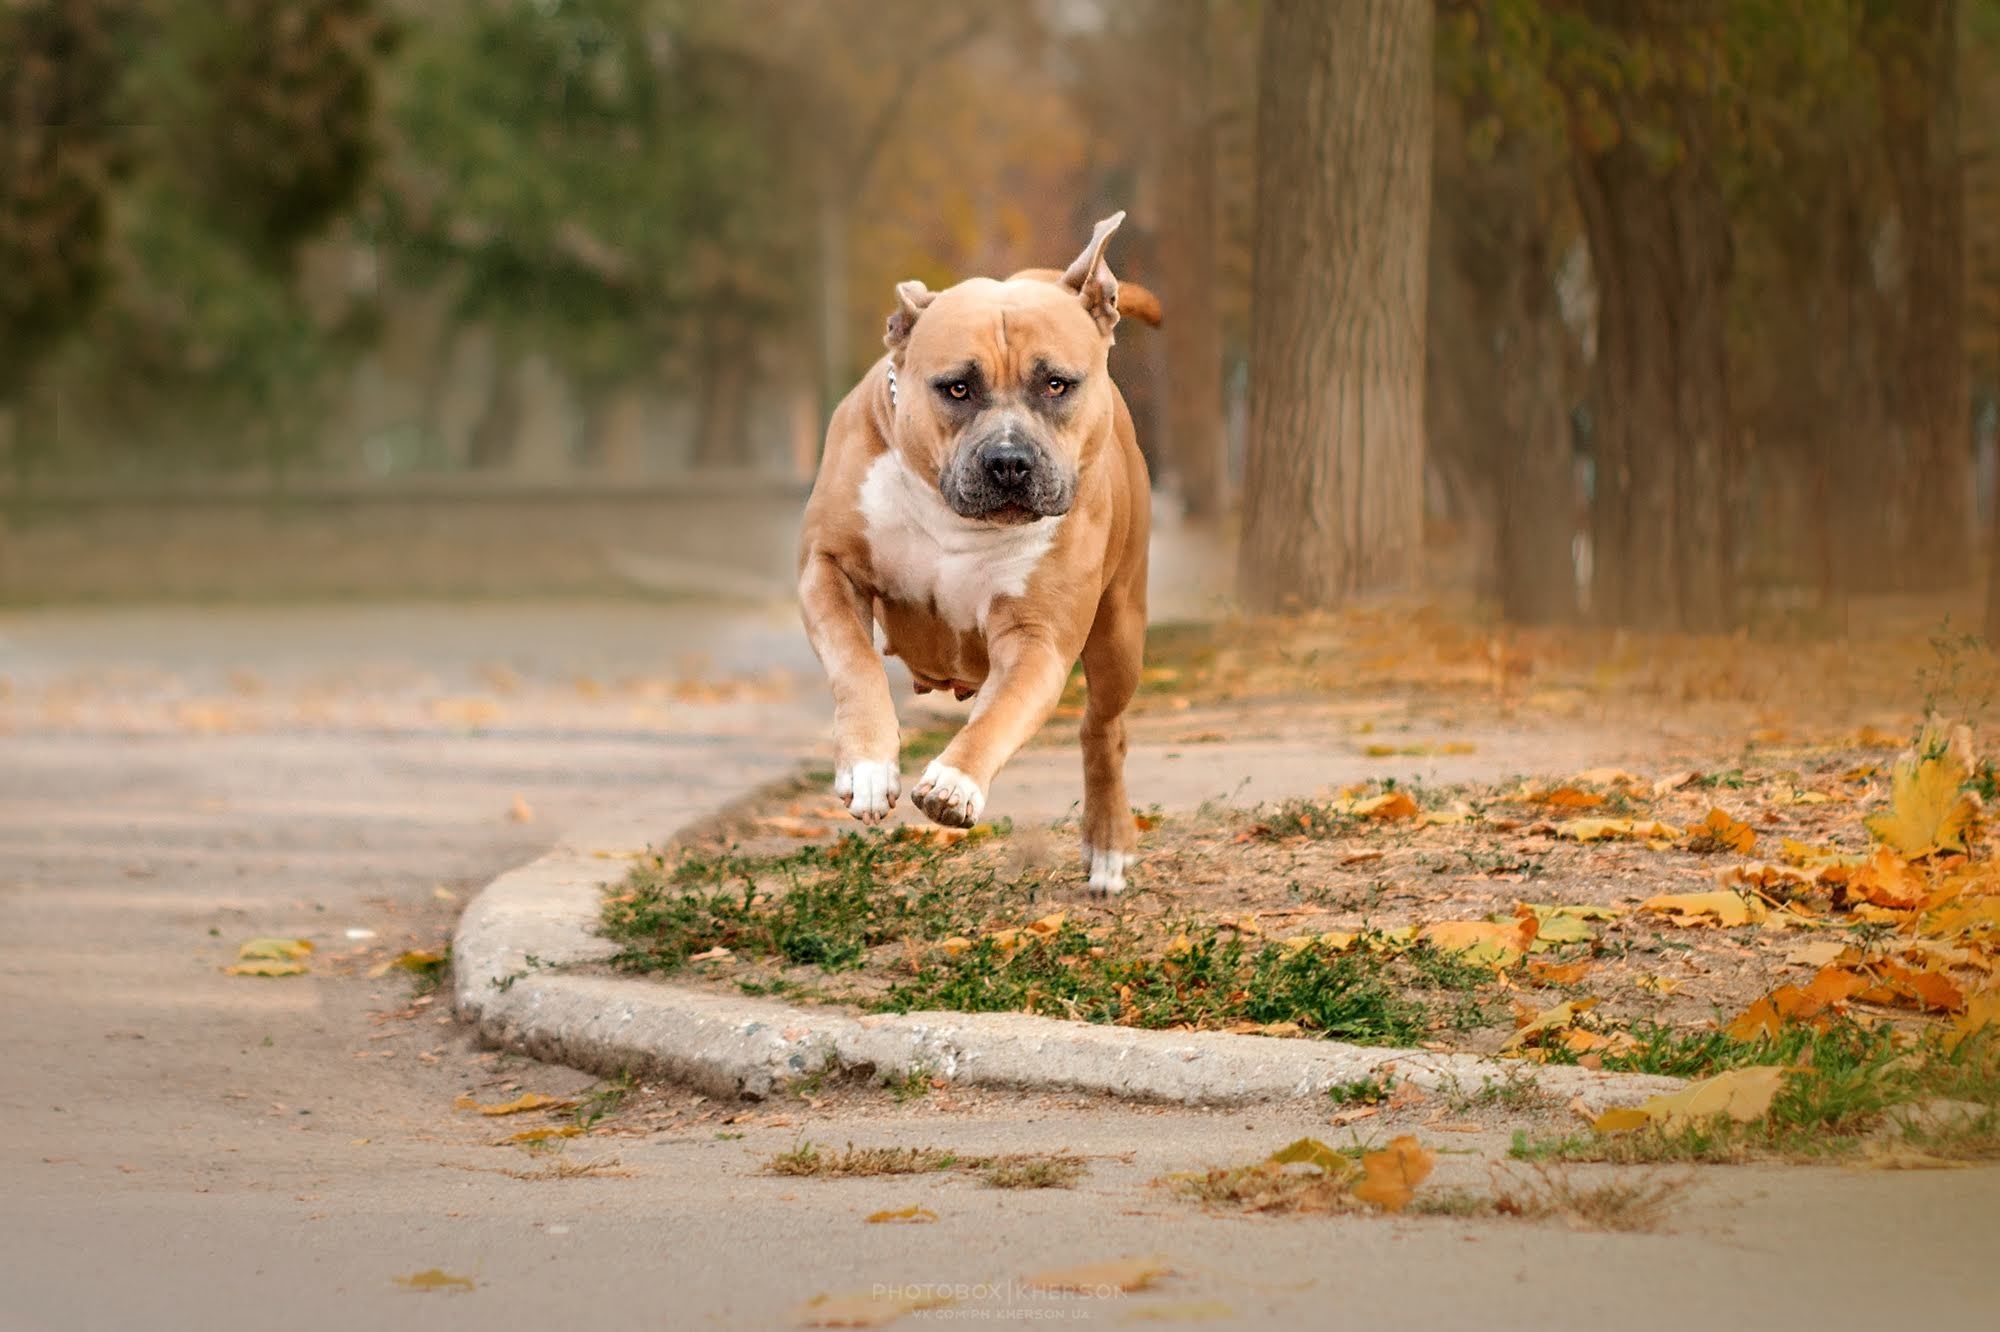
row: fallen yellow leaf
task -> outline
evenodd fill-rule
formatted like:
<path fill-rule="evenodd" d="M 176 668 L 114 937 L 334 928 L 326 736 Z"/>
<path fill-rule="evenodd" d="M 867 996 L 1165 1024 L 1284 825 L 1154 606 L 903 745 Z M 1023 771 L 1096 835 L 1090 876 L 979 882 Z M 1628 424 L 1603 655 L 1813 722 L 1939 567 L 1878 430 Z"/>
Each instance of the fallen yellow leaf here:
<path fill-rule="evenodd" d="M 1592 1127 L 1599 1133 L 1623 1132 L 1650 1124 L 1668 1132 L 1719 1117 L 1747 1123 L 1766 1115 L 1790 1069 L 1766 1064 L 1732 1070 L 1702 1081 L 1678 1092 L 1652 1098 L 1635 1108 L 1607 1110 L 1592 1121 Z"/>
<path fill-rule="evenodd" d="M 1508 922 L 1472 921 L 1447 921 L 1428 924 L 1418 931 L 1417 937 L 1443 951 L 1455 953 L 1470 963 L 1505 967 L 1519 961 L 1534 943 L 1540 924 L 1532 912 L 1525 912 Z"/>
<path fill-rule="evenodd" d="M 585 1131 L 581 1126 L 574 1124 L 544 1127 L 517 1132 L 494 1141 L 493 1145 L 528 1145 L 579 1136 Z"/>
<path fill-rule="evenodd" d="M 305 974 L 310 970 L 303 962 L 277 959 L 258 959 L 228 965 L 222 969 L 227 974 L 237 976 L 276 977 Z"/>
<path fill-rule="evenodd" d="M 565 1106 L 570 1102 L 554 1097 L 531 1092 L 524 1093 L 513 1101 L 499 1104 L 481 1104 L 469 1093 L 461 1095 L 454 1103 L 456 1108 L 464 1110 L 474 1110 L 484 1116 L 504 1116 L 533 1110 Z"/>
<path fill-rule="evenodd" d="M 1624 818 L 1582 818 L 1567 821 L 1556 826 L 1557 835 L 1581 842 L 1608 840 L 1634 840 L 1673 839 L 1679 835 L 1679 830 L 1659 821 Z"/>
<path fill-rule="evenodd" d="M 1892 771 L 1891 806 L 1863 820 L 1872 835 L 1907 858 L 1918 859 L 1940 851 L 1965 851 L 1965 835 L 1979 811 L 1978 797 L 1961 789 L 1972 775 L 1973 762 L 1969 729 L 1961 725 L 1947 729 L 1937 718 L 1926 726 L 1915 748 L 1898 760 Z"/>
<path fill-rule="evenodd" d="M 1390 1212 L 1400 1212 L 1411 1200 L 1415 1190 L 1430 1173 L 1435 1163 L 1435 1155 L 1423 1147 L 1415 1136 L 1403 1135 L 1393 1139 L 1383 1150 L 1364 1155 L 1360 1162 L 1365 1177 L 1354 1186 L 1353 1193 L 1357 1199 Z"/>
<path fill-rule="evenodd" d="M 315 945 L 309 940 L 297 938 L 253 938 L 239 945 L 238 959 L 251 960 L 265 959 L 282 960 L 303 958 L 315 951 Z"/>
<path fill-rule="evenodd" d="M 1161 1259 L 1133 1257 L 1112 1261 L 1052 1270 L 1028 1276 L 1023 1283 L 1031 1289 L 1088 1294 L 1149 1289 L 1165 1277 L 1173 1275 L 1173 1268 Z"/>
<path fill-rule="evenodd" d="M 1348 811 L 1358 817 L 1381 821 L 1391 821 L 1414 817 L 1419 813 L 1419 807 L 1414 799 L 1406 792 L 1399 790 L 1356 801 Z"/>
<path fill-rule="evenodd" d="M 1740 854 L 1747 853 L 1756 842 L 1756 833 L 1750 826 L 1735 819 L 1721 808 L 1711 808 L 1706 817 L 1699 823 L 1690 826 L 1686 829 L 1689 850 L 1699 851 L 1728 851 Z"/>
<path fill-rule="evenodd" d="M 930 1223 L 938 1220 L 938 1215 L 929 1209 L 918 1205 L 912 1205 L 901 1209 L 883 1210 L 872 1213 L 865 1218 L 866 1222 L 871 1224 L 894 1223 Z"/>
<path fill-rule="evenodd" d="M 1537 1043 L 1539 1037 L 1568 1028 L 1584 1013 L 1597 1006 L 1598 999 L 1589 999 L 1566 1001 L 1534 1015 L 1523 1025 L 1500 1047 L 1503 1053 L 1516 1050 Z"/>
<path fill-rule="evenodd" d="M 1272 1153 L 1267 1162 L 1273 1165 L 1302 1164 L 1314 1166 L 1326 1174 L 1338 1176 L 1351 1172 L 1356 1166 L 1350 1158 L 1336 1151 L 1317 1139 L 1304 1137 Z"/>
<path fill-rule="evenodd" d="M 1855 869 L 1847 879 L 1845 887 L 1849 897 L 1889 909 L 1906 910 L 1922 905 L 1929 893 L 1929 884 L 1920 871 L 1890 846 L 1882 846 L 1864 863 Z"/>
<path fill-rule="evenodd" d="M 804 1326 L 825 1327 L 870 1328 L 884 1326 L 912 1312 L 945 1307 L 955 1302 L 952 1296 L 898 1287 L 885 1287 L 875 1292 L 835 1295 L 823 1294 L 816 1296 L 798 1311 L 799 1322 Z"/>
<path fill-rule="evenodd" d="M 1659 895 L 1642 902 L 1639 909 L 1666 915 L 1676 925 L 1715 925 L 1731 927 L 1761 922 L 1769 914 L 1760 900 L 1724 890 L 1702 893 Z"/>
<path fill-rule="evenodd" d="M 475 1282 L 470 1278 L 449 1274 L 438 1268 L 432 1268 L 405 1276 L 393 1277 L 394 1283 L 414 1291 L 426 1292 L 443 1290 L 463 1292 L 475 1290 Z"/>

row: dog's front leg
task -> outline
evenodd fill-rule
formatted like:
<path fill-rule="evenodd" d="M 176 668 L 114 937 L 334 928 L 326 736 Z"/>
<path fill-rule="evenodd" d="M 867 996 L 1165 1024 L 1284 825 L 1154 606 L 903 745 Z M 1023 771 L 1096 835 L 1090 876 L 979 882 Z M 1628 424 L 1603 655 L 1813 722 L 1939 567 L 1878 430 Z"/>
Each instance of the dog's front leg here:
<path fill-rule="evenodd" d="M 815 552 L 806 559 L 799 583 L 801 612 L 810 642 L 828 676 L 835 700 L 836 766 L 834 788 L 854 817 L 870 824 L 885 819 L 900 793 L 898 724 L 885 669 L 874 648 L 872 599 L 827 555 Z"/>
<path fill-rule="evenodd" d="M 967 828 L 978 821 L 995 774 L 1042 725 L 1058 703 L 1068 672 L 1069 660 L 1042 630 L 1022 628 L 994 632 L 987 643 L 991 670 L 968 721 L 926 771 L 912 792 L 912 800 L 937 823 Z"/>

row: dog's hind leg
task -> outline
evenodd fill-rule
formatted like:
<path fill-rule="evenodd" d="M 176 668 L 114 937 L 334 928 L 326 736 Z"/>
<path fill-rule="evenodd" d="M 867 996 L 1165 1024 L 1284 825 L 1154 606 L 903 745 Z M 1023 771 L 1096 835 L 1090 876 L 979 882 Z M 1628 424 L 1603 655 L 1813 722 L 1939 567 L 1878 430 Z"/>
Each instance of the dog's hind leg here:
<path fill-rule="evenodd" d="M 1124 773 L 1127 745 L 1123 714 L 1137 688 L 1143 663 L 1145 620 L 1143 611 L 1128 604 L 1107 602 L 1100 610 L 1082 654 L 1088 689 L 1081 735 L 1085 790 L 1082 829 L 1083 852 L 1091 891 L 1108 894 L 1123 891 L 1125 869 L 1136 859 L 1137 828 L 1128 798 Z"/>

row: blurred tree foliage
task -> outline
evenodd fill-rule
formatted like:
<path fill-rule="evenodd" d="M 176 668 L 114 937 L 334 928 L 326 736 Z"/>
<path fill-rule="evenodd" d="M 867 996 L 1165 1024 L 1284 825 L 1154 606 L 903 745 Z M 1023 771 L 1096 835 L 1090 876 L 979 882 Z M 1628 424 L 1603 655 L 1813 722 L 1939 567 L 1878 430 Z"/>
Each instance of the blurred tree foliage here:
<path fill-rule="evenodd" d="M 585 384 L 688 370 L 712 337 L 739 347 L 784 325 L 797 304 L 803 259 L 801 159 L 808 128 L 798 116 L 797 84 L 749 51 L 701 42 L 694 20 L 701 6 L 626 0 L 502 0 L 452 8 L 416 30 L 396 82 L 395 116 L 405 150 L 381 190 L 379 236 L 412 281 L 451 283 L 463 318 L 492 321 L 515 346 L 549 349 Z"/>
<path fill-rule="evenodd" d="M 525 382 L 560 382 L 591 435 L 601 419 L 642 440 L 686 405 L 697 461 L 740 462 L 780 396 L 798 429 L 873 358 L 892 284 L 1063 261 L 1095 215 L 1131 207 L 1114 261 L 1211 316 L 1219 335 L 1124 339 L 1119 365 L 1150 447 L 1211 500 L 1229 488 L 1251 337 L 1258 0 L 1143 0 L 967 6 L 898 0 L 0 0 L 0 446 L 16 465 L 96 475 L 188 468 L 358 466 L 367 432 L 386 428 L 354 405 L 395 379 L 407 428 L 443 439 L 442 384 L 481 405 L 454 404 L 454 442 L 410 455 L 448 465 L 506 461 Z M 1742 623 L 1765 588 L 1804 589 L 1832 608 L 1843 595 L 1959 584 L 1974 571 L 1972 422 L 2000 413 L 2000 0 L 1439 0 L 1424 456 L 1430 517 L 1476 538 L 1478 577 L 1511 618 L 1707 628 Z M 1581 580 L 1570 551 L 1590 536 Z"/>
<path fill-rule="evenodd" d="M 20 395 L 40 361 L 87 318 L 103 293 L 111 263 L 110 200 L 122 158 L 116 125 L 128 7 L 113 0 L 37 0 L 0 7 L 0 275 L 0 406 Z"/>

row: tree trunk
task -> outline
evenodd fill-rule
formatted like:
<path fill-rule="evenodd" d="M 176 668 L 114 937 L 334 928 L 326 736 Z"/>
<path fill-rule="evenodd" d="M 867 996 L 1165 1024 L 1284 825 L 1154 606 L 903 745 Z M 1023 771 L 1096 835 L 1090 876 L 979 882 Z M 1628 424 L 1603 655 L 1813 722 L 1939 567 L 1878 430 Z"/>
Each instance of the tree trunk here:
<path fill-rule="evenodd" d="M 1227 445 L 1222 416 L 1222 342 L 1216 290 L 1217 203 L 1216 192 L 1216 140 L 1210 70 L 1213 58 L 1209 0 L 1170 0 L 1163 35 L 1179 89 L 1178 116 L 1167 144 L 1161 205 L 1162 277 L 1166 374 L 1164 429 L 1176 483 L 1188 517 L 1199 520 L 1215 519 L 1228 507 Z"/>
<path fill-rule="evenodd" d="M 1573 178 L 1598 287 L 1598 331 L 1594 381 L 1596 481 L 1592 518 L 1595 613 L 1610 623 L 1651 630 L 1716 632 L 1733 624 L 1731 516 L 1735 478 L 1725 342 L 1725 306 L 1730 255 L 1727 211 L 1710 148 L 1708 96 L 1698 79 L 1660 80 L 1645 87 L 1628 83 L 1595 90 L 1612 111 L 1619 133 L 1608 145 L 1594 138 L 1594 117 L 1572 114 Z M 1685 70 L 1697 67 L 1701 8 L 1676 0 L 1602 0 L 1595 8 L 1609 25 L 1645 36 Z M 1675 150 L 1656 150 L 1663 137 Z"/>
<path fill-rule="evenodd" d="M 1355 593 L 1408 587 L 1419 577 L 1422 552 L 1424 359 L 1432 120 L 1433 11 L 1429 0 L 1272 0 L 1266 5 L 1259 60 L 1258 151 L 1252 292 L 1251 417 L 1240 570 L 1243 601 L 1256 611 L 1331 608 Z"/>
<path fill-rule="evenodd" d="M 751 463 L 748 427 L 748 410 L 754 355 L 747 334 L 727 319 L 717 319 L 704 349 L 698 393 L 698 411 L 694 464 L 699 467 L 744 468 Z"/>
<path fill-rule="evenodd" d="M 1904 559 L 1900 563 L 1905 586 L 1931 588 L 1964 584 L 1970 577 L 1974 526 L 1972 473 L 1968 431 L 1969 399 L 1964 336 L 1964 172 L 1958 140 L 1957 0 L 1895 0 L 1875 29 L 1885 144 L 1901 232 L 1900 335 L 1895 360 L 1896 410 L 1903 446 Z"/>
<path fill-rule="evenodd" d="M 1572 543 L 1578 525 L 1569 418 L 1572 354 L 1557 299 L 1555 246 L 1562 230 L 1553 204 L 1563 188 L 1562 155 L 1529 131 L 1510 131 L 1489 160 L 1476 160 L 1464 145 L 1464 120 L 1489 109 L 1478 105 L 1462 114 L 1448 101 L 1439 110 L 1428 346 L 1427 438 L 1435 464 L 1463 483 L 1491 533 L 1490 578 L 1480 589 L 1496 594 L 1505 618 L 1522 624 L 1560 623 L 1575 617 L 1576 590 Z"/>

